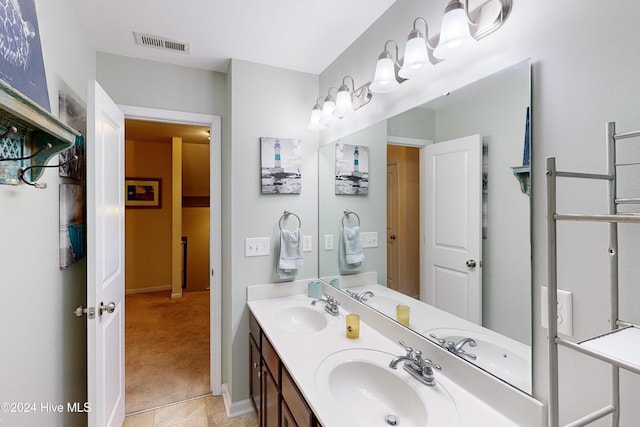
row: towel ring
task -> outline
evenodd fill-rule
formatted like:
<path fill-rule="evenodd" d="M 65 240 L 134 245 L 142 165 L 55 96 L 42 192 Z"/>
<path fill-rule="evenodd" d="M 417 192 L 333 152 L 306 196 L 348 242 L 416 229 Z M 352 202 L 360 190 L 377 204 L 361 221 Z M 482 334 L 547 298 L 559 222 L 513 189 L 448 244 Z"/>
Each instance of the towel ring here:
<path fill-rule="evenodd" d="M 360 224 L 360 219 L 357 213 L 354 212 L 347 209 L 345 211 L 344 209 L 344 214 L 342 218 L 342 225 L 344 228 L 344 221 L 347 216 L 353 214 L 351 215 L 355 215 L 357 219 L 357 226 L 361 225 Z"/>
<path fill-rule="evenodd" d="M 288 216 L 292 215 L 296 217 L 298 221 L 299 225 L 298 226 L 299 229 L 301 226 L 301 222 L 300 218 L 297 214 L 285 210 L 279 221 L 279 227 L 282 232 L 282 222 L 284 218 L 285 220 Z"/>

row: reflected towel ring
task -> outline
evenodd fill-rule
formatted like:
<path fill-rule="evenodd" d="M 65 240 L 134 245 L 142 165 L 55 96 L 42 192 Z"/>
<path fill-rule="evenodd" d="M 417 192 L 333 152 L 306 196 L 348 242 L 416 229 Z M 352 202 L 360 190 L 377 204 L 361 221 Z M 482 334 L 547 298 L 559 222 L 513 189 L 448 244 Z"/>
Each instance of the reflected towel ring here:
<path fill-rule="evenodd" d="M 344 223 L 345 218 L 349 215 L 355 215 L 357 219 L 357 224 L 355 225 L 359 226 L 360 224 L 360 219 L 357 213 L 354 212 L 347 209 L 345 211 L 344 209 L 344 214 L 342 218 L 342 226 L 344 227 L 345 224 Z"/>
<path fill-rule="evenodd" d="M 285 210 L 279 221 L 279 227 L 282 232 L 282 222 L 284 218 L 285 220 L 288 216 L 292 215 L 296 217 L 298 221 L 299 225 L 298 226 L 299 229 L 301 226 L 301 222 L 300 217 L 296 214 L 292 212 L 288 211 Z"/>

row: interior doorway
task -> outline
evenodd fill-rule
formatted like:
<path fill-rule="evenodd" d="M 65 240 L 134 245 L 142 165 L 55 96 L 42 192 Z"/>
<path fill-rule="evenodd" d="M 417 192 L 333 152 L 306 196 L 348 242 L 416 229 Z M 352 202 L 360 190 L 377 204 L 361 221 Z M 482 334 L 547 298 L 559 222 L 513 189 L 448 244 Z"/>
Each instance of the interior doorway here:
<path fill-rule="evenodd" d="M 402 293 L 415 298 L 420 298 L 420 149 L 416 147 L 390 144 L 387 149 L 387 286 Z"/>
<path fill-rule="evenodd" d="M 163 350 L 158 352 L 148 347 L 146 354 L 157 353 L 164 354 L 165 363 L 173 364 L 176 372 L 171 391 L 182 388 L 191 394 L 181 397 L 188 398 L 207 393 L 220 394 L 220 337 L 219 282 L 214 275 L 220 264 L 218 244 L 220 232 L 219 198 L 220 194 L 219 165 L 214 160 L 219 149 L 220 136 L 219 117 L 121 106 L 126 116 L 125 135 L 127 142 L 134 140 L 141 146 L 134 150 L 127 150 L 138 164 L 151 163 L 134 174 L 154 177 L 153 164 L 164 156 L 170 158 L 176 137 L 181 138 L 182 174 L 182 196 L 178 202 L 181 207 L 180 229 L 183 235 L 179 243 L 180 257 L 178 266 L 173 265 L 165 247 L 165 263 L 157 257 L 149 257 L 149 253 L 138 254 L 133 269 L 143 270 L 143 275 L 155 276 L 158 289 L 148 283 L 130 285 L 128 279 L 126 285 L 127 298 L 136 296 L 139 310 L 141 305 L 161 313 L 161 327 L 151 325 L 151 316 L 141 316 L 144 320 L 135 327 L 155 331 L 164 330 L 164 334 L 171 332 L 177 337 L 186 336 L 191 339 L 183 346 L 169 336 Z M 169 289 L 176 276 L 171 272 L 178 267 L 183 298 L 171 299 L 176 294 Z M 187 354 L 197 356 L 190 366 L 184 355 L 166 358 L 173 348 L 188 350 Z M 139 402 L 135 408 L 127 406 L 127 413 L 149 409 L 159 405 Z M 166 378 L 156 381 L 147 377 L 145 388 L 156 389 L 155 384 L 172 384 Z M 166 204 L 176 198 L 170 187 L 162 193 L 174 196 L 165 199 Z M 174 393 L 166 393 L 165 399 L 183 400 Z M 143 218 L 144 228 L 157 221 Z M 198 375 L 196 387 L 188 384 Z M 135 316 L 128 316 L 124 322 L 135 321 Z M 125 229 L 127 235 L 133 228 L 129 223 Z M 168 179 L 162 181 L 169 185 L 172 180 L 170 174 Z M 160 369 L 161 374 L 168 375 L 168 369 Z M 130 372 L 126 371 L 126 382 L 129 383 Z M 131 211 L 139 215 L 151 213 Z M 162 239 L 154 245 L 161 247 Z M 164 273 L 164 280 L 157 278 Z M 185 252 L 184 239 L 188 245 Z M 137 239 L 137 245 L 144 239 Z M 131 172 L 127 169 L 127 179 Z M 158 364 L 157 360 L 148 364 Z"/>

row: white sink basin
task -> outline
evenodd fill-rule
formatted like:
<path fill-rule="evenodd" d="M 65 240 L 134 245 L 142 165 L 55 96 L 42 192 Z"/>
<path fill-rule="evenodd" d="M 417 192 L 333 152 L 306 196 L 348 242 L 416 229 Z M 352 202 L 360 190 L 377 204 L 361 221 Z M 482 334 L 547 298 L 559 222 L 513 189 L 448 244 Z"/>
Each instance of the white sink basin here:
<path fill-rule="evenodd" d="M 373 297 L 368 297 L 365 303 L 371 307 L 395 319 L 396 313 L 396 306 L 404 303 L 397 299 L 389 295 L 384 294 L 377 292 Z"/>
<path fill-rule="evenodd" d="M 329 404 L 343 421 L 342 425 L 367 427 L 396 425 L 404 427 L 415 426 L 457 426 L 457 412 L 451 397 L 441 385 L 431 387 L 421 384 L 403 370 L 400 363 L 396 370 L 387 367 L 395 355 L 375 350 L 363 349 L 349 349 L 332 354 L 319 365 L 316 375 L 316 380 L 320 394 L 330 400 Z"/>
<path fill-rule="evenodd" d="M 439 338 L 444 339 L 447 343 L 451 341 L 456 343 L 465 338 L 473 338 L 477 344 L 474 348 L 467 344 L 463 347 L 464 351 L 476 355 L 476 360 L 463 355 L 464 359 L 489 372 L 503 379 L 518 388 L 527 391 L 531 390 L 530 365 L 530 349 L 524 344 L 502 337 L 495 337 L 470 330 L 443 328 L 427 330 L 423 335 L 433 340 L 430 334 L 434 334 Z"/>
<path fill-rule="evenodd" d="M 279 328 L 286 332 L 295 333 L 303 332 L 304 333 L 312 333 L 317 332 L 325 328 L 327 324 L 326 316 L 322 313 L 310 308 L 302 306 L 290 306 L 278 310 L 275 315 L 275 321 Z"/>

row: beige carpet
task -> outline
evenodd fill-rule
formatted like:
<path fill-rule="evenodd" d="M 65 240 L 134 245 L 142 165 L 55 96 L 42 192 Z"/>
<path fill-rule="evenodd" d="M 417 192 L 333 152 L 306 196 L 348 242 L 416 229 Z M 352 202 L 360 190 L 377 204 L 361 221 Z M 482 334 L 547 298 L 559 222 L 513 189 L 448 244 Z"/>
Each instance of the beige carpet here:
<path fill-rule="evenodd" d="M 126 299 L 125 342 L 126 381 L 125 411 L 130 413 L 148 409 L 202 395 L 210 392 L 209 333 L 209 291 L 199 291 L 197 292 L 185 292 L 182 299 L 171 300 L 169 292 L 159 292 L 128 295 Z"/>

